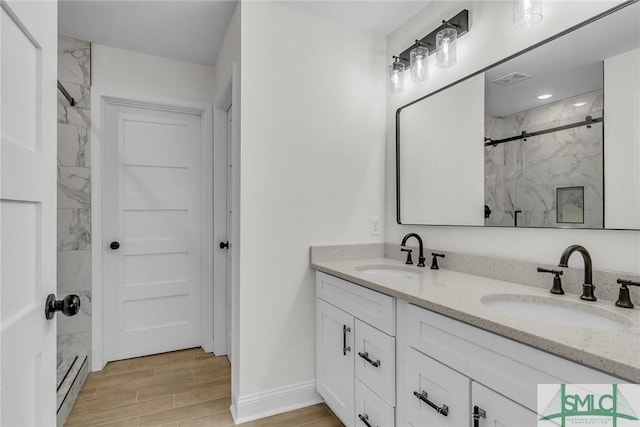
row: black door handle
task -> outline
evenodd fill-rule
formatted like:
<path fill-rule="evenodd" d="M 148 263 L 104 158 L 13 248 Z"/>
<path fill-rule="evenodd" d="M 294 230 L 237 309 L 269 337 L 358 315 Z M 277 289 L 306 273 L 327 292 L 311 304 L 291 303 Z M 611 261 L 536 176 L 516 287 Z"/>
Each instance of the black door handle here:
<path fill-rule="evenodd" d="M 220 249 L 229 249 L 229 242 L 227 241 L 223 242 L 220 242 L 219 245 Z"/>
<path fill-rule="evenodd" d="M 61 311 L 64 315 L 68 316 L 72 316 L 76 315 L 80 308 L 80 299 L 78 295 L 67 295 L 64 299 L 60 300 L 56 300 L 55 294 L 49 294 L 46 300 L 45 305 L 45 315 L 48 320 L 52 319 L 57 311 Z"/>
<path fill-rule="evenodd" d="M 120 245 L 121 244 L 117 241 L 114 241 L 110 243 L 110 248 L 113 250 L 115 250 L 119 249 Z"/>

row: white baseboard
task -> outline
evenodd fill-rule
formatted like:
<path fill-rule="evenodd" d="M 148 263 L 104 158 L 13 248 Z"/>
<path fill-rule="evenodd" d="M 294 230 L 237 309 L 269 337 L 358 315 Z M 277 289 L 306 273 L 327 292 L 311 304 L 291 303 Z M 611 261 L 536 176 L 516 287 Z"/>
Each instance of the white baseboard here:
<path fill-rule="evenodd" d="M 233 420 L 236 425 L 309 406 L 323 402 L 322 397 L 316 392 L 316 381 L 307 382 L 283 387 L 264 392 L 239 397 L 236 403 L 231 405 L 231 412 Z"/>

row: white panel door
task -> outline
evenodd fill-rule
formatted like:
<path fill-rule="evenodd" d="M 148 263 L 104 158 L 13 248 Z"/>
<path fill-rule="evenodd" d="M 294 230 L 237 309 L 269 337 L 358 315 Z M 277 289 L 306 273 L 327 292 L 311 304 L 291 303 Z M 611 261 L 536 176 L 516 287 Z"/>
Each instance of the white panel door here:
<path fill-rule="evenodd" d="M 106 155 L 103 207 L 105 322 L 105 361 L 127 358 L 197 346 L 201 345 L 200 324 L 200 247 L 200 185 L 201 116 L 197 115 L 144 107 L 109 104 L 105 105 Z"/>
<path fill-rule="evenodd" d="M 56 291 L 56 95 L 57 7 L 55 2 L 0 2 L 1 76 L 0 96 L 1 100 L 0 127 L 1 140 L 0 155 L 0 272 L 0 426 L 39 426 L 56 424 L 55 392 L 56 322 L 45 318 L 44 305 L 47 295 Z"/>

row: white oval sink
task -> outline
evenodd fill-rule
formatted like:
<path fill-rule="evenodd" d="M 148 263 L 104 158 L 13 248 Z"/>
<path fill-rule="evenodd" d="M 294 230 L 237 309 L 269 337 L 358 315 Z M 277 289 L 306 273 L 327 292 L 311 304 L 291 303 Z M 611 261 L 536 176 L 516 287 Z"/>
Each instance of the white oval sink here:
<path fill-rule="evenodd" d="M 634 325 L 631 321 L 624 317 L 597 307 L 577 302 L 559 300 L 537 296 L 506 294 L 484 296 L 481 300 L 482 304 L 503 314 L 530 320 L 558 325 L 597 330 L 622 330 Z"/>
<path fill-rule="evenodd" d="M 370 275 L 380 276 L 387 277 L 394 277 L 415 278 L 425 273 L 417 269 L 417 267 L 410 267 L 387 265 L 366 265 L 355 268 L 358 271 Z"/>

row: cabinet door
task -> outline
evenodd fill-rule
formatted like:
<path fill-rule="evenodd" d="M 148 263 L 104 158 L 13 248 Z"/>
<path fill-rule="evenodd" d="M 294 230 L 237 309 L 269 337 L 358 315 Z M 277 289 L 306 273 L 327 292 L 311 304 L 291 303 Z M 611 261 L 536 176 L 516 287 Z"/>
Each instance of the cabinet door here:
<path fill-rule="evenodd" d="M 316 299 L 316 365 L 317 389 L 331 409 L 347 427 L 352 427 L 354 423 L 354 358 L 353 354 L 354 342 L 354 317 L 320 299 Z"/>
<path fill-rule="evenodd" d="M 398 360 L 399 366 L 399 375 L 403 376 L 397 398 L 400 412 L 403 418 L 398 420 L 398 426 L 429 427 L 443 426 L 454 427 L 465 427 L 470 425 L 470 380 L 465 376 L 419 352 L 411 348 L 407 348 L 405 352 L 405 361 Z"/>
<path fill-rule="evenodd" d="M 355 376 L 359 379 L 390 406 L 395 406 L 395 374 L 396 370 L 395 355 L 395 338 L 388 335 L 357 319 L 355 321 L 355 349 L 354 353 L 355 361 Z"/>
<path fill-rule="evenodd" d="M 394 427 L 394 408 L 388 405 L 365 385 L 360 380 L 356 379 L 355 382 L 355 427 Z"/>
<path fill-rule="evenodd" d="M 535 413 L 490 389 L 474 381 L 472 384 L 471 403 L 472 407 L 477 406 L 484 411 L 486 417 L 479 417 L 477 423 L 472 423 L 472 427 L 508 427 L 512 426 L 527 427 L 535 427 L 537 424 L 537 417 Z"/>

